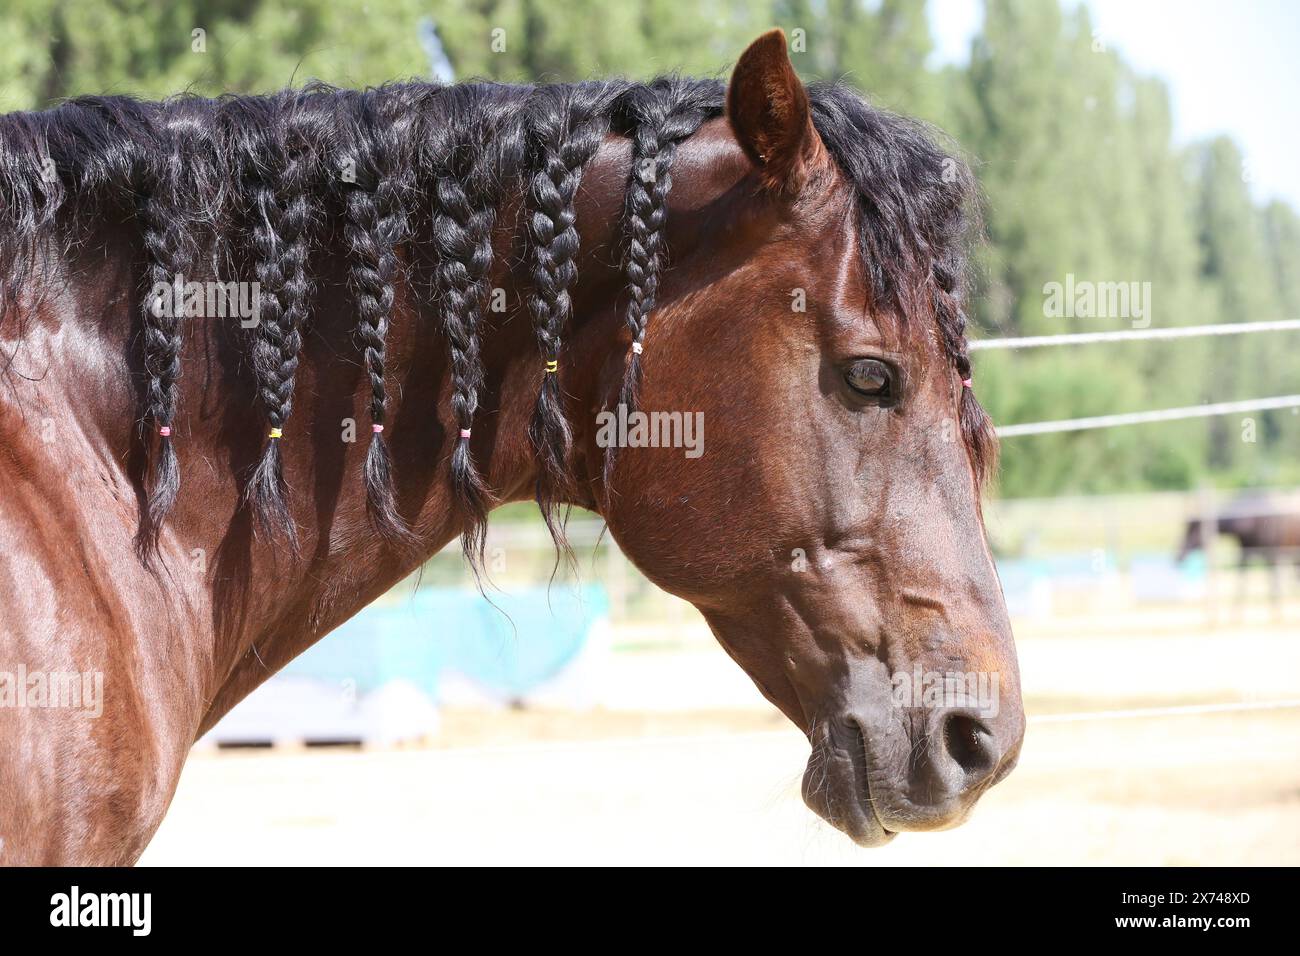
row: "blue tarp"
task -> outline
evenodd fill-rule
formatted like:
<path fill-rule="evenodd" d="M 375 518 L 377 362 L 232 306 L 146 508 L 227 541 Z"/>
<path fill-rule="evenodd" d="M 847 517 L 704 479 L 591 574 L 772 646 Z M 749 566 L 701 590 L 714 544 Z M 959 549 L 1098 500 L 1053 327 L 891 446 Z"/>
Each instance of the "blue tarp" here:
<path fill-rule="evenodd" d="M 397 678 L 408 680 L 437 700 L 438 681 L 447 671 L 462 674 L 492 693 L 506 697 L 519 697 L 559 673 L 581 650 L 596 622 L 608 616 L 609 604 L 605 590 L 596 584 L 577 589 L 558 585 L 553 588 L 527 588 L 489 594 L 494 607 L 473 589 L 424 588 L 390 606 L 371 605 L 285 667 L 282 674 L 332 682 L 353 681 L 359 695 L 374 690 Z"/>

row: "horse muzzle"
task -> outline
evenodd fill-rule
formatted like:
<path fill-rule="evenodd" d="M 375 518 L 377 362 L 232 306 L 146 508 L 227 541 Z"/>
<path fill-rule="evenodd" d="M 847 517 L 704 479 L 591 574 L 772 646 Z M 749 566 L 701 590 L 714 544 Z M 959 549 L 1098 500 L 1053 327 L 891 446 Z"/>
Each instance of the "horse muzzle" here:
<path fill-rule="evenodd" d="M 803 780 L 803 797 L 809 807 L 860 845 L 874 848 L 890 841 L 898 832 L 941 830 L 960 825 L 983 793 L 1007 776 L 1015 766 L 1023 742 L 1024 716 L 1017 700 L 1015 707 L 1002 707 L 995 716 L 969 706 L 941 707 L 878 708 L 867 712 L 846 712 L 819 724 L 811 736 L 813 748 Z"/>

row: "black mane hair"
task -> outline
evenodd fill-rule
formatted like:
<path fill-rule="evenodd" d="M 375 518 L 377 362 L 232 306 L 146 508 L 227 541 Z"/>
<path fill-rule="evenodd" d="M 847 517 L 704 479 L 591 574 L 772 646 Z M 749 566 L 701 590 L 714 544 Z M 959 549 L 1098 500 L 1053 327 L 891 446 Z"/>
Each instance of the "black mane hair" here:
<path fill-rule="evenodd" d="M 356 336 L 371 390 L 372 436 L 362 475 L 375 529 L 397 545 L 414 543 L 395 505 L 391 459 L 385 441 L 385 346 L 403 244 L 426 244 L 435 263 L 433 291 L 452 367 L 451 419 L 462 436 L 471 429 L 484 380 L 481 347 L 497 212 L 511 197 L 523 200 L 529 283 L 526 304 L 543 362 L 553 369 L 562 361 L 579 246 L 574 201 L 585 167 L 609 133 L 631 139 L 633 162 L 624 211 L 625 320 L 635 344 L 645 336 L 668 253 L 663 237 L 675 148 L 723 110 L 725 87 L 718 81 L 668 77 L 647 84 L 618 81 L 541 85 L 399 83 L 358 92 L 319 85 L 263 96 L 179 97 L 156 104 L 119 96 L 77 98 L 45 111 L 0 116 L 0 324 L 13 314 L 16 299 L 75 243 L 93 218 L 126 208 L 140 231 L 146 266 L 141 279 L 142 425 L 155 428 L 138 545 L 147 561 L 180 488 L 175 442 L 184 324 L 151 293 L 204 262 L 250 261 L 261 289 L 260 323 L 248 339 L 248 354 L 269 431 L 245 492 L 263 531 L 295 543 L 278 447 L 291 416 L 295 377 L 310 309 L 314 250 L 339 215 L 357 316 Z M 974 185 L 968 169 L 923 126 L 872 107 L 845 85 L 817 83 L 809 88 L 815 126 L 854 192 L 862 263 L 874 308 L 935 321 L 944 350 L 962 378 L 970 378 L 962 294 Z M 553 534 L 563 541 L 554 506 L 571 492 L 571 435 L 556 374 L 545 374 L 529 432 L 541 463 L 536 496 Z M 468 438 L 458 437 L 450 461 L 453 488 L 463 519 L 465 553 L 477 569 L 490 495 L 473 461 Z M 995 448 L 987 417 L 965 388 L 960 423 L 979 479 L 992 467 Z M 620 399 L 634 405 L 641 362 L 630 351 Z"/>

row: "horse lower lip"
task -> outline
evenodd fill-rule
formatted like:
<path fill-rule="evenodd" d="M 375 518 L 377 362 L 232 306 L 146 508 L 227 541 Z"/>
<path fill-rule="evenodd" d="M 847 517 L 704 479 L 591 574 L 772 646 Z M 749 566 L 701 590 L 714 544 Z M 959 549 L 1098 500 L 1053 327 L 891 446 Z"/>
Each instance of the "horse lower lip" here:
<path fill-rule="evenodd" d="M 869 776 L 869 763 L 867 757 L 866 735 L 860 724 L 855 723 L 859 745 L 856 758 L 860 763 L 863 773 L 863 786 L 861 796 L 867 810 L 871 817 L 884 833 L 892 837 L 896 833 L 886 827 L 878 812 L 872 797 Z"/>

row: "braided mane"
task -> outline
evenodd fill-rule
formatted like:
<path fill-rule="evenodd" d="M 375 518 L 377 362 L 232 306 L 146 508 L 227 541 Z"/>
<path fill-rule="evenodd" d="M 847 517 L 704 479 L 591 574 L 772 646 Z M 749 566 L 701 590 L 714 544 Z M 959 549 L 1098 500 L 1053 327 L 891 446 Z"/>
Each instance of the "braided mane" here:
<path fill-rule="evenodd" d="M 620 399 L 633 408 L 641 375 L 640 352 L 669 253 L 663 237 L 674 153 L 704 122 L 722 114 L 725 90 L 719 81 L 669 77 L 646 84 L 618 81 L 532 86 L 402 83 L 359 92 L 315 85 L 265 96 L 183 97 L 155 104 L 124 97 L 84 97 L 49 110 L 0 116 L 0 323 L 10 316 L 17 295 L 41 273 L 43 258 L 62 255 L 94 217 L 131 208 L 146 256 L 140 309 L 145 377 L 141 421 L 157 428 L 138 543 L 143 556 L 151 554 L 181 485 L 171 431 L 178 413 L 184 323 L 151 292 L 204 261 L 248 259 L 260 285 L 260 321 L 247 346 L 269 435 L 244 491 L 263 531 L 296 545 L 278 444 L 292 416 L 295 379 L 312 302 L 314 254 L 339 216 L 357 317 L 356 335 L 369 381 L 372 434 L 363 473 L 371 519 L 378 532 L 397 545 L 414 544 L 395 504 L 391 458 L 382 433 L 386 420 L 385 347 L 404 244 L 427 243 L 436 262 L 434 290 L 452 373 L 451 415 L 459 431 L 450 462 L 454 493 L 463 517 L 465 554 L 479 560 L 490 496 L 472 458 L 469 439 L 485 378 L 481 350 L 498 211 L 513 196 L 524 201 L 528 275 L 527 309 L 545 367 L 557 367 L 571 316 L 579 243 L 574 203 L 585 169 L 608 134 L 631 139 L 633 163 L 625 200 L 623 260 L 628 292 L 624 318 L 632 338 Z M 810 86 L 814 125 L 855 192 L 861 257 L 874 307 L 934 318 L 944 350 L 964 379 L 969 376 L 962 295 L 968 208 L 975 190 L 969 173 L 920 125 L 873 108 L 844 85 Z M 571 434 L 556 374 L 544 375 L 529 432 L 542 466 L 536 495 L 553 533 L 562 536 L 553 511 L 571 489 Z M 978 476 L 992 465 L 993 445 L 987 420 L 967 388 L 962 397 L 962 427 Z M 431 223 L 431 233 L 419 235 L 415 223 Z"/>

